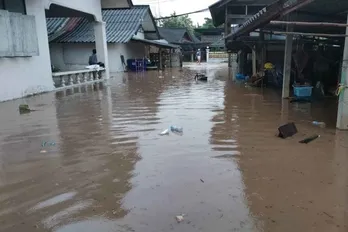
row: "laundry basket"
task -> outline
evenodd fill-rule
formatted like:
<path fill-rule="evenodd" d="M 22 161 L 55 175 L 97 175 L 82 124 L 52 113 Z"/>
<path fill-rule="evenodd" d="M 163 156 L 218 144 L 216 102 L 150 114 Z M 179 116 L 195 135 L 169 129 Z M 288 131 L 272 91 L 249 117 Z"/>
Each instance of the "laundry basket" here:
<path fill-rule="evenodd" d="M 312 94 L 312 91 L 313 87 L 311 86 L 293 86 L 293 92 L 295 97 L 299 99 L 307 99 L 311 98 Z"/>

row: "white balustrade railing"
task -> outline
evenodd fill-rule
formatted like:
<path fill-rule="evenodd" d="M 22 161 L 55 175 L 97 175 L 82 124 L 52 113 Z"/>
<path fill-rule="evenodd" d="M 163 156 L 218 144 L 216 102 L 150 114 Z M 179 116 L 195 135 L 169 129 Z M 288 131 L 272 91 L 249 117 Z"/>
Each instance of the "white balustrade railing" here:
<path fill-rule="evenodd" d="M 60 72 L 56 72 L 52 73 L 53 80 L 56 88 L 71 87 L 79 85 L 97 82 L 103 81 L 103 76 L 102 76 L 106 69 L 102 68 L 97 69 L 99 70 L 89 69 L 72 71 Z"/>

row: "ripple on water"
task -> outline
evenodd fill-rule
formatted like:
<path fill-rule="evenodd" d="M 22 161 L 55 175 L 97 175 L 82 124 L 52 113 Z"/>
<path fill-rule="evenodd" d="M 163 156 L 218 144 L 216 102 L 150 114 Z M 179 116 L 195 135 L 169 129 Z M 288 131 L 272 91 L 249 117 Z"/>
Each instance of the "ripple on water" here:
<path fill-rule="evenodd" d="M 76 196 L 77 192 L 70 192 L 68 193 L 64 193 L 51 198 L 45 201 L 39 203 L 30 209 L 29 212 L 30 213 L 41 209 L 55 205 L 71 199 L 75 196 Z"/>

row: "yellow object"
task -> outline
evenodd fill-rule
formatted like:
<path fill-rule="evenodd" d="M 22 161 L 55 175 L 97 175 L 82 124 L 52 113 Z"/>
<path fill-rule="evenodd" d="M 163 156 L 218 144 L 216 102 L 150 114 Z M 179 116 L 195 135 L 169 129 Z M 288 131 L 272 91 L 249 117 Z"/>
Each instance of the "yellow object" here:
<path fill-rule="evenodd" d="M 339 96 L 344 88 L 347 88 L 347 86 L 342 85 L 344 84 L 339 84 L 339 85 L 336 91 L 336 96 Z"/>
<path fill-rule="evenodd" d="M 267 63 L 265 63 L 264 68 L 265 70 L 269 70 L 274 68 L 273 64 L 269 62 Z"/>

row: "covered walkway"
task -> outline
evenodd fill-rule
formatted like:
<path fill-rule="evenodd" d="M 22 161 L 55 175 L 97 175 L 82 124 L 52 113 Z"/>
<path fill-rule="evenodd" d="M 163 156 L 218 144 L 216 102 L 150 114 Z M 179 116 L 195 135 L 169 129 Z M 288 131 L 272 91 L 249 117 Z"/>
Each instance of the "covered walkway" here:
<path fill-rule="evenodd" d="M 323 66 L 316 62 L 317 66 L 311 69 L 317 68 L 317 73 L 322 73 L 326 70 L 331 69 L 330 73 L 331 77 L 325 81 L 335 86 L 334 82 L 339 83 L 339 100 L 337 124 L 337 128 L 342 129 L 348 129 L 348 93 L 347 88 L 348 76 L 347 71 L 348 63 L 348 40 L 344 41 L 346 36 L 348 1 L 344 0 L 335 0 L 330 2 L 323 0 L 305 0 L 291 1 L 279 0 L 262 9 L 257 13 L 251 17 L 225 37 L 226 41 L 227 47 L 232 47 L 245 36 L 250 36 L 250 33 L 257 32 L 258 43 L 264 43 L 262 38 L 267 35 L 273 36 L 278 35 L 285 36 L 283 72 L 283 98 L 289 98 L 294 69 L 297 73 L 296 76 L 306 75 L 297 69 L 299 66 L 291 63 L 298 61 L 293 57 L 303 57 L 310 52 L 317 57 L 319 53 L 322 60 Z M 253 60 L 253 73 L 256 73 L 256 60 L 264 59 L 256 52 Z M 331 68 L 323 68 L 326 62 Z M 320 81 L 325 77 L 319 77 Z M 324 62 L 325 58 L 328 61 Z"/>

